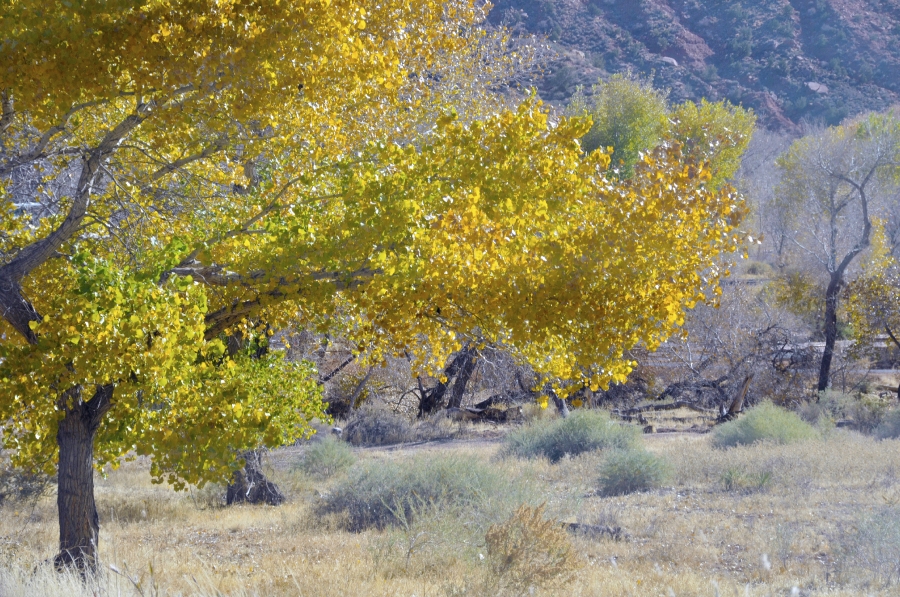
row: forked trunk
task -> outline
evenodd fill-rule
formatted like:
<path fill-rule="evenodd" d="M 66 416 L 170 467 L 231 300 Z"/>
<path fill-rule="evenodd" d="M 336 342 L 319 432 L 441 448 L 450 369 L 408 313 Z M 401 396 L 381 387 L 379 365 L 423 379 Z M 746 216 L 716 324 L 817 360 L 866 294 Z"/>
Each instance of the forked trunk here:
<path fill-rule="evenodd" d="M 97 562 L 97 549 L 99 537 L 99 520 L 94 497 L 93 472 L 93 449 L 95 436 L 103 417 L 111 406 L 113 386 L 102 386 L 97 389 L 93 397 L 87 401 L 82 400 L 81 388 L 74 388 L 66 393 L 62 402 L 66 415 L 59 423 L 57 438 L 59 450 L 58 481 L 58 510 L 60 534 L 60 551 L 54 561 L 57 568 L 75 567 L 80 570 L 95 569 Z M 64 403 L 71 399 L 71 407 Z"/>

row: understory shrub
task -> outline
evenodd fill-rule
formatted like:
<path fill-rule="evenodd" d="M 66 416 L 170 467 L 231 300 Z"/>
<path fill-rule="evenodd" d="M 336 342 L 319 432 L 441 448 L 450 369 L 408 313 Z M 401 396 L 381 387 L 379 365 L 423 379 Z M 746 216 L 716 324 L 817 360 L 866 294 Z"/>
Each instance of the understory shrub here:
<path fill-rule="evenodd" d="M 640 430 L 633 426 L 622 424 L 612 419 L 606 411 L 579 409 L 567 417 L 546 421 L 539 421 L 508 434 L 505 440 L 504 453 L 526 458 L 545 457 L 554 463 L 567 455 L 577 455 L 585 452 L 603 449 L 626 449 L 635 447 L 639 444 Z"/>
<path fill-rule="evenodd" d="M 839 547 L 835 556 L 835 564 L 838 577 L 842 583 L 858 583 L 886 587 L 900 582 L 900 508 L 894 506 L 884 508 L 874 514 L 867 515 L 849 529 L 844 529 L 833 543 Z"/>
<path fill-rule="evenodd" d="M 802 406 L 798 412 L 804 420 L 821 428 L 828 428 L 833 427 L 836 421 L 849 420 L 853 422 L 853 427 L 857 430 L 864 433 L 872 433 L 879 426 L 887 412 L 892 399 L 872 394 L 863 393 L 849 394 L 831 389 L 820 393 L 817 401 L 808 403 Z"/>
<path fill-rule="evenodd" d="M 297 469 L 312 477 L 324 480 L 344 471 L 354 464 L 357 459 L 351 448 L 344 442 L 332 436 L 326 436 L 320 441 L 309 445 L 297 465 Z"/>
<path fill-rule="evenodd" d="M 366 405 L 352 413 L 343 423 L 342 437 L 353 446 L 380 446 L 419 441 L 426 441 L 456 437 L 461 434 L 460 426 L 445 417 L 436 417 L 430 420 L 412 422 L 409 418 L 386 409 Z"/>
<path fill-rule="evenodd" d="M 318 510 L 323 514 L 337 513 L 344 515 L 347 529 L 356 532 L 371 528 L 381 529 L 394 525 L 407 525 L 424 512 L 437 510 L 465 510 L 468 516 L 495 518 L 499 514 L 508 515 L 518 503 L 530 501 L 528 489 L 511 477 L 511 473 L 503 467 L 470 457 L 447 456 L 443 457 L 420 457 L 402 462 L 367 460 L 356 465 L 322 502 Z"/>
<path fill-rule="evenodd" d="M 509 519 L 491 526 L 485 536 L 487 551 L 493 584 L 499 594 L 528 595 L 536 587 L 546 591 L 559 588 L 571 580 L 575 572 L 584 565 L 566 532 L 557 521 L 544 518 L 544 505 L 532 508 L 523 505 L 517 509 Z"/>
<path fill-rule="evenodd" d="M 888 412 L 883 418 L 881 422 L 875 430 L 874 435 L 880 439 L 900 439 L 900 410 L 895 409 Z"/>
<path fill-rule="evenodd" d="M 355 411 L 351 415 L 343 424 L 342 436 L 346 441 L 355 446 L 376 446 L 387 445 L 412 441 L 414 436 L 411 423 L 408 418 L 384 409 L 378 409 L 368 406 L 364 406 Z"/>
<path fill-rule="evenodd" d="M 5 502 L 24 501 L 35 499 L 47 492 L 55 479 L 44 473 L 36 473 L 13 467 L 8 457 L 0 454 L 0 506 Z"/>
<path fill-rule="evenodd" d="M 767 470 L 756 472 L 750 472 L 741 467 L 729 467 L 721 474 L 720 481 L 725 491 L 732 492 L 740 492 L 749 493 L 762 491 L 769 487 L 773 478 L 772 472 Z"/>
<path fill-rule="evenodd" d="M 622 495 L 643 491 L 647 491 L 658 488 L 669 478 L 671 471 L 669 464 L 665 459 L 642 449 L 613 450 L 607 457 L 601 467 L 599 481 L 600 493 L 607 496 Z"/>
<path fill-rule="evenodd" d="M 768 401 L 760 404 L 738 418 L 718 426 L 713 433 L 712 442 L 715 447 L 723 448 L 741 445 L 747 445 L 766 440 L 779 444 L 786 444 L 819 437 L 819 433 L 811 425 L 800 418 L 797 414 L 777 406 Z"/>

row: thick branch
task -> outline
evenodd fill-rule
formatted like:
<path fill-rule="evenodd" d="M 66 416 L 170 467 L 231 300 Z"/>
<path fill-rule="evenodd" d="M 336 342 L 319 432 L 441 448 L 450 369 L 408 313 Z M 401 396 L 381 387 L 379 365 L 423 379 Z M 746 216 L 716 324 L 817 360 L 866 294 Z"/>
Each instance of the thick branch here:
<path fill-rule="evenodd" d="M 39 315 L 21 293 L 21 280 L 55 255 L 62 246 L 78 232 L 84 219 L 92 194 L 100 176 L 103 163 L 116 149 L 121 141 L 139 126 L 149 111 L 150 107 L 142 104 L 136 112 L 108 131 L 99 145 L 85 155 L 81 173 L 72 204 L 64 221 L 49 235 L 20 249 L 13 259 L 0 268 L 0 308 L 5 319 L 30 342 L 34 343 L 36 339 L 29 327 L 29 322 L 39 320 Z"/>

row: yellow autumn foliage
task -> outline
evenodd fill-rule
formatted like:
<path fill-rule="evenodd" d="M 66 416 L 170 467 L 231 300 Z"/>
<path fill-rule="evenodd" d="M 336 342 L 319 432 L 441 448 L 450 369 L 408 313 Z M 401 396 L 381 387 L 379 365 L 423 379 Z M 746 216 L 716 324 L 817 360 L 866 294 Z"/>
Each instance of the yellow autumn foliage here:
<path fill-rule="evenodd" d="M 42 2 L 18 0 L 0 6 L 2 233 L 0 237 L 0 302 L 4 315 L 0 348 L 0 413 L 6 447 L 14 449 L 18 463 L 53 469 L 58 421 L 73 413 L 70 388 L 114 387 L 112 406 L 96 436 L 96 458 L 102 464 L 129 453 L 152 455 L 154 478 L 179 485 L 224 478 L 238 449 L 288 443 L 308 432 L 307 421 L 323 409 L 309 366 L 225 351 L 227 335 L 256 336 L 298 320 L 344 333 L 371 360 L 408 349 L 422 370 L 434 372 L 467 340 L 502 346 L 548 379 L 584 382 L 595 388 L 624 380 L 633 366 L 624 353 L 638 343 L 654 348 L 680 326 L 686 309 L 717 284 L 719 256 L 737 248 L 744 203 L 731 187 L 709 184 L 714 172 L 671 140 L 642 157 L 628 181 L 605 176 L 610 158 L 600 150 L 584 156 L 577 142 L 591 127 L 589 119 L 553 119 L 533 96 L 508 109 L 481 84 L 520 59 L 506 52 L 484 76 L 480 9 L 472 2 L 321 0 L 239 0 Z M 25 195 L 48 207 L 39 213 L 22 205 L 21 179 L 37 181 Z M 456 94 L 471 73 L 464 100 Z"/>

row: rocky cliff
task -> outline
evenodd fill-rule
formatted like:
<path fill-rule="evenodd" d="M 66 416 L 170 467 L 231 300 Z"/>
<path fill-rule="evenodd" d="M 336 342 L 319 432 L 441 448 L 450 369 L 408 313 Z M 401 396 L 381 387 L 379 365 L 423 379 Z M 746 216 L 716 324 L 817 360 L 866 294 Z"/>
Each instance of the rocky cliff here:
<path fill-rule="evenodd" d="M 882 109 L 900 101 L 900 0 L 497 0 L 490 18 L 515 30 L 546 36 L 556 54 L 537 87 L 542 99 L 563 104 L 580 84 L 588 90 L 599 78 L 628 69 L 652 77 L 655 85 L 669 89 L 671 101 L 706 98 L 713 100 L 725 99 L 755 109 L 762 125 L 772 129 L 797 130 L 802 121 L 834 124 L 861 111 Z"/>

